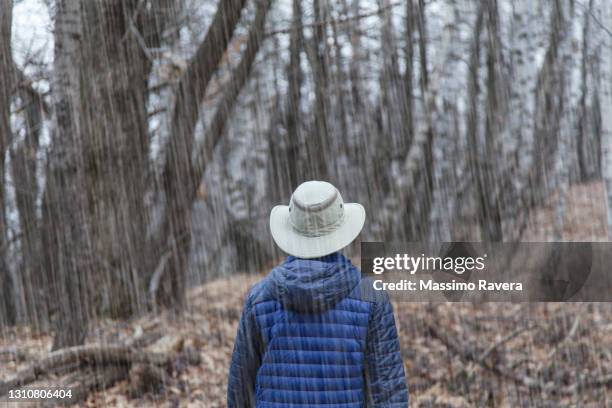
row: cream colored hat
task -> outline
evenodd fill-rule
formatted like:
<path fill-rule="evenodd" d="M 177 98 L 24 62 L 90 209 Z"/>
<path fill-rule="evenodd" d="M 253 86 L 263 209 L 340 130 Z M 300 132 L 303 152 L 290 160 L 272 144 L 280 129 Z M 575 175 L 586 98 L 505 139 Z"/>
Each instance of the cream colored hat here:
<path fill-rule="evenodd" d="M 365 218 L 365 208 L 359 203 L 344 203 L 338 190 L 331 183 L 320 181 L 309 181 L 301 184 L 292 195 L 289 206 L 280 205 L 273 208 L 270 215 L 270 226 L 273 239 L 280 248 L 288 254 L 301 258 L 315 258 L 333 253 L 349 245 L 358 235 L 364 226 Z"/>

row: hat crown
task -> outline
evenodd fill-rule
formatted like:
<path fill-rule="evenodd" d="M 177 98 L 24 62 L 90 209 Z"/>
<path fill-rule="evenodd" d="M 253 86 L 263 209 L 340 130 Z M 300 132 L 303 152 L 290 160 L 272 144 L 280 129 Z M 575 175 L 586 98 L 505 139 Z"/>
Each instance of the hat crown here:
<path fill-rule="evenodd" d="M 302 235 L 312 237 L 317 237 L 331 233 L 341 225 L 344 214 L 343 201 L 339 192 L 331 183 L 320 181 L 309 181 L 301 184 L 294 192 L 289 205 L 290 221 L 295 230 Z"/>

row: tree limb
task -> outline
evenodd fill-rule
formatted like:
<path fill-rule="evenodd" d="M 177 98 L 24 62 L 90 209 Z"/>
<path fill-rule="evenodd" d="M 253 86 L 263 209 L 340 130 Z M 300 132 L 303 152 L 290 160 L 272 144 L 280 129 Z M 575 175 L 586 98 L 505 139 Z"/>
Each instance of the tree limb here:
<path fill-rule="evenodd" d="M 25 75 L 25 74 L 17 64 L 13 62 L 13 74 L 14 82 L 13 91 L 21 90 L 23 92 L 27 93 L 27 94 L 34 104 L 40 107 L 45 116 L 49 117 L 51 113 L 51 109 L 49 105 L 44 99 L 42 95 L 37 91 L 36 91 L 32 85 L 32 80 Z"/>
<path fill-rule="evenodd" d="M 19 388 L 31 383 L 63 366 L 75 364 L 81 366 L 96 366 L 147 364 L 158 366 L 164 366 L 180 357 L 178 353 L 158 353 L 148 352 L 124 345 L 106 345 L 94 344 L 63 349 L 50 353 L 47 357 L 18 372 L 14 377 L 6 381 L 0 382 L 0 395 L 4 395 L 11 389 Z M 187 352 L 186 357 L 191 364 L 199 364 L 199 355 Z"/>
<path fill-rule="evenodd" d="M 225 92 L 217 110 L 206 131 L 204 138 L 204 142 L 198 150 L 197 158 L 194 164 L 194 174 L 199 186 L 199 181 L 203 175 L 206 165 L 212 158 L 212 154 L 221 137 L 230 114 L 234 106 L 240 92 L 248 80 L 252 66 L 262 42 L 264 27 L 267 13 L 271 4 L 271 0 L 258 0 L 258 7 L 254 21 L 250 29 L 245 51 L 239 64 L 234 70 Z M 195 195 L 197 189 L 193 191 Z"/>
<path fill-rule="evenodd" d="M 316 21 L 312 23 L 299 25 L 297 28 L 301 29 L 308 28 L 315 28 L 330 25 L 342 26 L 354 21 L 380 15 L 397 6 L 402 4 L 402 2 L 394 2 L 377 8 L 376 10 L 348 17 L 337 19 L 333 18 L 320 21 Z M 266 37 L 282 34 L 290 34 L 296 27 L 292 26 L 287 28 L 272 30 L 265 33 Z"/>

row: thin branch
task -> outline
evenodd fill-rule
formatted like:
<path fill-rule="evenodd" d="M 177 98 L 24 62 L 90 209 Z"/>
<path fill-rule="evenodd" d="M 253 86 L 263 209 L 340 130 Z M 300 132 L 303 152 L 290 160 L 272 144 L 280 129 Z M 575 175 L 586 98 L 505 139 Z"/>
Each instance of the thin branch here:
<path fill-rule="evenodd" d="M 576 315 L 572 325 L 570 329 L 564 338 L 548 353 L 547 358 L 550 359 L 561 349 L 563 345 L 569 341 L 575 334 L 579 326 L 582 316 L 582 309 Z"/>
<path fill-rule="evenodd" d="M 516 337 L 520 334 L 524 332 L 532 329 L 537 326 L 523 326 L 525 327 L 520 327 L 509 334 L 503 337 L 498 341 L 493 344 L 484 351 L 478 358 L 479 361 L 483 361 L 496 349 L 505 343 Z"/>
<path fill-rule="evenodd" d="M 402 4 L 401 2 L 394 2 L 379 8 L 373 11 L 349 17 L 338 19 L 327 19 L 320 21 L 316 21 L 312 23 L 300 25 L 298 28 L 304 29 L 305 28 L 315 28 L 332 24 L 339 26 L 358 20 L 383 14 L 387 10 Z M 286 28 L 270 31 L 265 34 L 266 37 L 282 34 L 290 34 L 295 27 Z"/>
<path fill-rule="evenodd" d="M 612 37 L 612 30 L 611 30 L 602 23 L 594 14 L 591 10 L 579 1 L 576 1 L 576 5 L 577 4 L 587 12 L 595 22 L 598 25 L 609 35 Z"/>
<path fill-rule="evenodd" d="M 21 89 L 28 93 L 32 98 L 33 101 L 41 107 L 42 111 L 46 116 L 50 116 L 51 109 L 47 103 L 44 99 L 43 95 L 34 89 L 32 85 L 32 79 L 28 78 L 22 70 L 13 61 L 14 90 Z"/>
<path fill-rule="evenodd" d="M 459 343 L 446 333 L 441 331 L 436 324 L 426 321 L 425 323 L 431 335 L 441 341 L 449 350 L 458 355 L 464 360 L 476 363 L 488 370 L 499 376 L 510 380 L 518 384 L 520 384 L 530 389 L 535 389 L 537 390 L 546 388 L 545 384 L 531 377 L 524 375 L 519 375 L 496 364 L 491 364 L 478 358 L 473 351 L 467 350 Z"/>

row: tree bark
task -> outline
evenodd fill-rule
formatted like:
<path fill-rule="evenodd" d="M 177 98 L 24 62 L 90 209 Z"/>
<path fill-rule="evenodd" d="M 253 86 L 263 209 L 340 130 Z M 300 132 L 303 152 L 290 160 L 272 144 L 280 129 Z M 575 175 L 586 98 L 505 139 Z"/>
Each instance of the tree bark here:
<path fill-rule="evenodd" d="M 559 140 L 559 126 L 562 113 L 562 97 L 559 96 L 559 92 L 562 88 L 561 84 L 563 80 L 562 61 L 560 55 L 561 46 L 568 36 L 567 22 L 562 11 L 568 7 L 565 0 L 555 0 L 551 12 L 549 44 L 546 53 L 544 64 L 539 74 L 536 91 L 534 171 L 531 187 L 540 186 L 539 192 L 534 198 L 535 202 L 542 202 L 544 193 L 549 192 L 554 186 L 555 178 L 551 171 L 553 169 Z"/>
<path fill-rule="evenodd" d="M 408 139 L 406 144 L 410 145 L 414 132 L 414 104 L 413 100 L 414 72 L 414 23 L 415 19 L 414 0 L 408 0 L 406 6 L 405 61 L 404 87 L 404 94 L 405 104 L 403 117 L 405 130 L 406 130 Z"/>
<path fill-rule="evenodd" d="M 11 140 L 11 132 L 10 117 L 12 80 L 13 64 L 11 50 L 12 0 L 6 0 L 0 3 L 0 324 L 14 324 L 16 320 L 16 309 L 14 291 L 15 283 L 10 275 L 7 262 L 7 224 L 5 208 L 5 162 L 6 152 Z"/>
<path fill-rule="evenodd" d="M 480 117 L 479 112 L 479 96 L 481 92 L 479 83 L 481 59 L 481 43 L 480 39 L 482 30 L 484 16 L 484 12 L 481 7 L 478 13 L 472 37 L 468 67 L 468 102 L 469 104 L 466 122 L 466 128 L 468 144 L 468 164 L 471 180 L 474 190 L 476 204 L 476 208 L 482 235 L 481 239 L 485 241 L 488 237 L 487 230 L 487 221 L 485 212 L 487 207 L 486 187 L 484 178 L 482 172 L 482 164 L 479 152 Z M 484 160 L 490 160 L 493 158 L 485 157 Z"/>
<path fill-rule="evenodd" d="M 594 175 L 591 168 L 588 164 L 589 158 L 587 154 L 587 142 L 589 142 L 588 134 L 590 114 L 587 100 L 588 96 L 588 59 L 590 46 L 589 36 L 591 35 L 590 28 L 591 13 L 593 8 L 593 0 L 589 0 L 588 4 L 584 13 L 583 21 L 582 42 L 582 51 L 580 63 L 580 69 L 581 91 L 579 108 L 578 110 L 577 139 L 576 143 L 577 149 L 579 177 L 580 181 L 587 181 Z"/>
<path fill-rule="evenodd" d="M 150 34 L 152 25 L 162 31 L 167 24 L 171 11 L 160 12 L 157 8 L 167 2 L 158 0 L 149 5 L 155 9 L 149 10 L 138 1 L 107 0 L 83 3 L 83 20 L 87 27 L 83 39 L 83 74 L 82 91 L 86 101 L 83 130 L 88 136 L 82 147 L 86 188 L 83 192 L 87 199 L 88 210 L 87 217 L 91 229 L 92 245 L 96 255 L 91 266 L 97 270 L 95 286 L 102 288 L 98 307 L 115 317 L 125 317 L 146 308 L 146 283 L 143 277 L 148 257 L 146 243 L 147 229 L 150 217 L 145 199 L 151 177 L 149 154 L 150 138 L 147 110 L 148 82 L 153 61 L 149 59 L 148 48 L 160 46 L 157 36 Z M 172 5 L 165 6 L 172 11 Z"/>
<path fill-rule="evenodd" d="M 15 187 L 15 201 L 19 216 L 21 257 L 20 274 L 21 297 L 20 302 L 26 319 L 36 327 L 47 328 L 49 323 L 48 296 L 46 289 L 50 286 L 40 264 L 41 256 L 40 232 L 37 211 L 38 188 L 37 171 L 37 157 L 44 115 L 48 114 L 49 109 L 41 95 L 33 89 L 29 80 L 18 67 L 14 66 L 15 93 L 19 98 L 24 118 L 25 128 L 25 137 L 21 143 L 14 143 L 10 151 L 12 176 Z"/>
<path fill-rule="evenodd" d="M 90 288 L 88 284 L 90 277 L 90 249 L 87 245 L 89 237 L 84 215 L 86 206 L 83 193 L 83 159 L 80 153 L 84 142 L 82 123 L 84 102 L 81 98 L 82 52 L 82 40 L 83 36 L 81 3 L 68 0 L 61 0 L 57 5 L 54 39 L 55 40 L 54 75 L 53 83 L 55 94 L 55 130 L 53 147 L 49 154 L 49 166 L 45 202 L 43 231 L 46 237 L 47 259 L 45 265 L 51 268 L 52 278 L 55 285 L 54 297 L 58 303 L 58 312 L 53 349 L 81 344 L 84 340 L 87 330 L 89 318 Z"/>
<path fill-rule="evenodd" d="M 426 237 L 428 233 L 428 222 L 432 206 L 433 194 L 433 147 L 435 132 L 435 120 L 437 113 L 436 101 L 440 82 L 438 78 L 430 83 L 426 60 L 427 55 L 426 32 L 424 2 L 419 2 L 418 19 L 420 66 L 420 90 L 422 98 L 423 119 L 418 127 L 414 129 L 414 136 L 396 177 L 391 182 L 392 188 L 384 200 L 376 218 L 372 224 L 371 231 L 375 239 L 389 240 L 391 239 L 420 240 Z M 450 53 L 441 52 L 440 64 L 444 65 Z"/>
<path fill-rule="evenodd" d="M 417 28 L 419 35 L 419 47 L 420 69 L 420 84 L 422 89 L 426 89 L 429 83 L 427 48 L 427 32 L 425 20 L 425 0 L 415 0 L 417 3 L 416 18 L 417 24 Z"/>
<path fill-rule="evenodd" d="M 286 94 L 279 89 L 278 80 L 281 69 L 275 70 L 274 81 L 276 88 L 276 94 L 274 98 L 274 112 L 270 115 L 268 143 L 269 166 L 267 181 L 267 192 L 272 202 L 281 202 L 291 195 L 292 191 L 299 183 L 302 173 L 301 169 L 302 159 L 300 155 L 300 144 L 302 139 L 301 122 L 301 90 L 304 74 L 301 65 L 301 55 L 304 39 L 301 0 L 292 0 L 292 20 L 289 32 L 289 63 L 285 65 L 284 71 L 287 79 L 287 90 Z M 277 37 L 274 37 L 275 47 L 279 53 L 275 56 L 279 65 L 285 64 L 280 55 L 281 47 Z M 284 125 L 284 132 L 280 131 L 279 122 Z"/>
<path fill-rule="evenodd" d="M 502 217 L 502 208 L 505 203 L 504 196 L 504 189 L 500 188 L 498 174 L 500 166 L 495 166 L 495 158 L 500 157 L 499 147 L 506 131 L 507 113 L 506 102 L 509 96 L 509 87 L 506 81 L 507 76 L 504 70 L 504 63 L 502 53 L 502 45 L 500 37 L 499 14 L 497 0 L 486 1 L 486 12 L 487 30 L 486 45 L 487 49 L 486 60 L 486 107 L 485 130 L 484 136 L 485 140 L 484 161 L 479 164 L 482 179 L 482 183 L 478 183 L 479 188 L 484 186 L 484 190 L 479 192 L 479 200 L 481 207 L 479 211 L 482 239 L 492 242 L 503 240 Z"/>
<path fill-rule="evenodd" d="M 162 179 L 162 183 L 165 199 L 165 212 L 159 237 L 154 244 L 158 248 L 157 253 L 171 252 L 161 284 L 162 292 L 158 299 L 161 304 L 179 309 L 184 305 L 186 272 L 191 235 L 191 210 L 202 176 L 214 149 L 221 138 L 222 133 L 213 133 L 198 150 L 196 159 L 193 161 L 194 139 L 199 107 L 209 82 L 231 38 L 245 4 L 245 0 L 221 0 L 217 12 L 205 37 L 180 80 L 177 93 L 177 99 L 171 118 L 171 134 Z M 226 119 L 214 121 L 211 129 L 215 132 L 224 128 Z M 236 92 L 232 87 L 228 93 Z"/>
<path fill-rule="evenodd" d="M 224 87 L 225 91 L 222 96 L 216 111 L 205 132 L 202 145 L 197 148 L 194 163 L 194 178 L 202 180 L 207 164 L 212 161 L 215 148 L 224 134 L 226 126 L 239 95 L 249 78 L 252 67 L 264 37 L 264 28 L 267 14 L 271 4 L 271 0 L 257 0 L 257 8 L 255 17 L 250 28 L 245 50 L 239 63 L 233 71 L 228 84 Z M 248 266 L 263 265 L 262 258 L 267 259 L 265 251 L 249 233 L 242 228 L 235 220 L 231 220 L 228 230 L 230 240 L 237 247 L 240 260 L 248 262 L 252 265 L 239 265 L 242 270 L 246 270 Z M 191 194 L 191 202 L 195 201 L 196 189 Z M 188 222 L 191 226 L 191 216 L 189 215 Z M 189 244 L 181 248 L 189 249 Z M 185 252 L 184 256 L 189 255 Z"/>
<path fill-rule="evenodd" d="M 602 44 L 600 57 L 601 59 L 601 95 L 600 99 L 601 109 L 601 123 L 602 169 L 606 198 L 607 220 L 607 231 L 608 239 L 612 241 L 612 119 L 612 84 L 612 36 L 606 36 Z M 612 22 L 612 12 L 604 6 L 604 20 L 609 26 Z"/>
<path fill-rule="evenodd" d="M 299 183 L 301 173 L 299 152 L 300 142 L 302 138 L 300 120 L 301 89 L 303 80 L 303 73 L 301 65 L 301 55 L 304 38 L 302 26 L 302 9 L 300 0 L 293 0 L 292 5 L 292 13 L 293 13 L 289 47 L 290 57 L 289 65 L 287 66 L 288 90 L 288 100 L 285 118 L 287 136 L 286 139 L 286 164 L 279 171 L 286 171 L 288 178 L 284 190 L 284 197 L 288 196 Z"/>
<path fill-rule="evenodd" d="M 330 175 L 329 162 L 331 144 L 330 143 L 329 125 L 327 116 L 328 112 L 328 103 L 329 69 L 328 71 L 329 59 L 327 41 L 327 25 L 328 5 L 325 0 L 313 0 L 312 5 L 314 12 L 315 25 L 312 30 L 312 36 L 306 43 L 306 51 L 312 71 L 315 97 L 313 109 L 314 122 L 305 139 L 306 162 L 304 173 L 305 179 L 317 179 L 328 180 Z"/>

